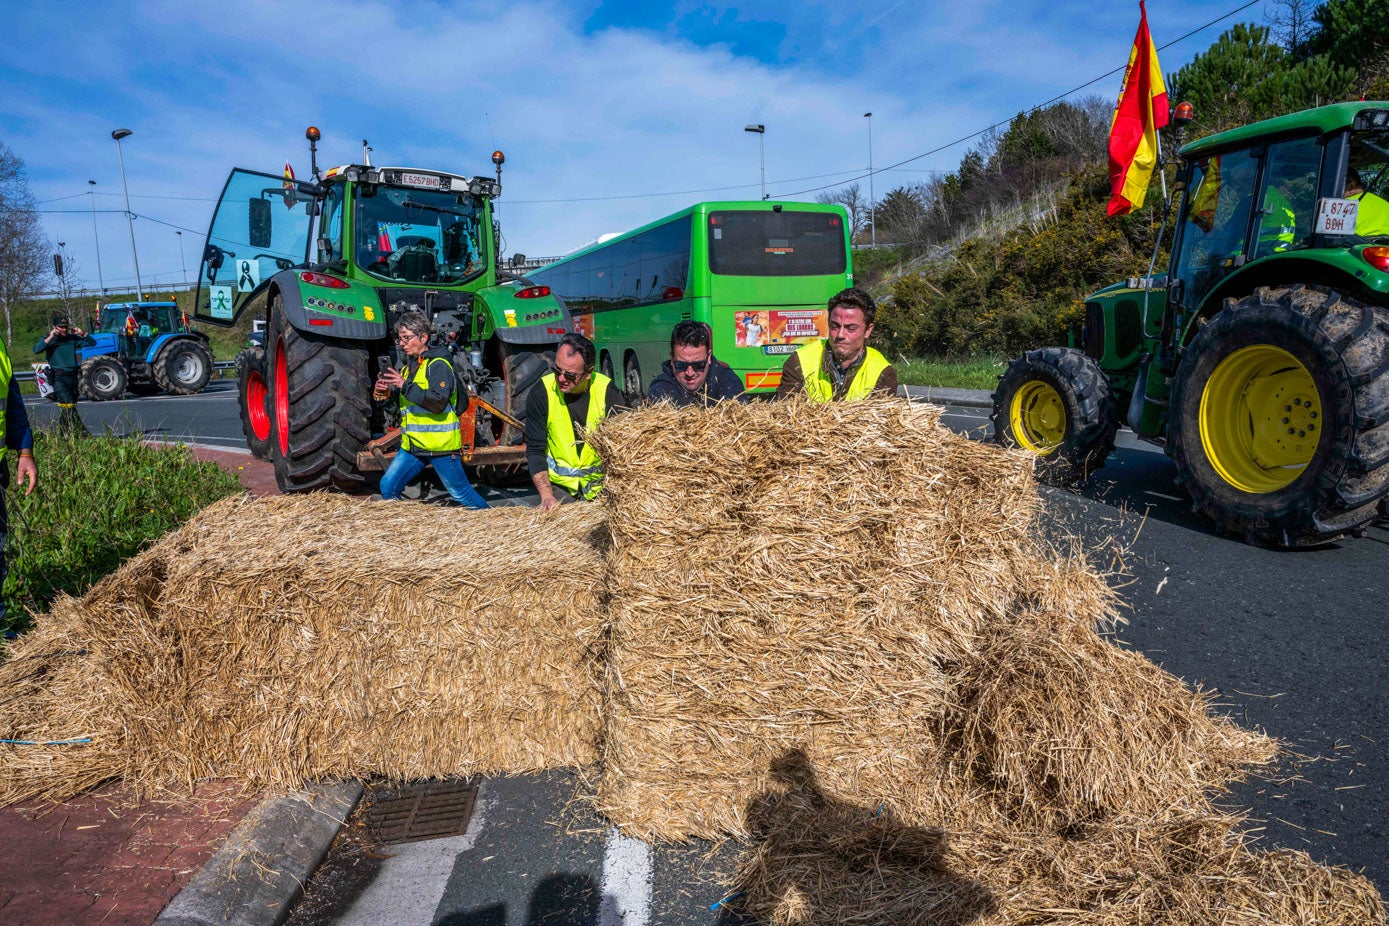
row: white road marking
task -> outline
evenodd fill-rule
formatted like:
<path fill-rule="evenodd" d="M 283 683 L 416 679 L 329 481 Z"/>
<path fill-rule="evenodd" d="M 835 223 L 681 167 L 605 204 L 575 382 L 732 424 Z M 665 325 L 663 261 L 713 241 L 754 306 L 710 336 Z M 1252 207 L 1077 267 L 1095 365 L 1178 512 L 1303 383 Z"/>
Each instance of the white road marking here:
<path fill-rule="evenodd" d="M 647 926 L 650 921 L 652 896 L 652 862 L 650 845 L 640 840 L 623 836 L 616 827 L 610 827 L 607 834 L 602 877 L 602 897 L 598 926 Z"/>
<path fill-rule="evenodd" d="M 474 847 L 484 824 L 491 802 L 486 798 L 487 783 L 479 782 L 479 791 L 467 830 L 460 836 L 404 844 L 386 848 L 394 856 L 384 861 L 376 877 L 337 922 L 338 926 L 380 926 L 387 923 L 403 926 L 426 925 L 433 922 L 458 856 Z"/>

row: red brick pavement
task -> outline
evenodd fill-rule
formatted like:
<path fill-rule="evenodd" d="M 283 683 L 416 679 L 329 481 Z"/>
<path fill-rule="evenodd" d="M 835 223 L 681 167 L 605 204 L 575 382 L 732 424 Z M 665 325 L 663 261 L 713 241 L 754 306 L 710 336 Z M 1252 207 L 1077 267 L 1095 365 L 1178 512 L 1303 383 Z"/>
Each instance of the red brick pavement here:
<path fill-rule="evenodd" d="M 0 925 L 21 926 L 149 926 L 164 907 L 212 855 L 261 795 L 245 795 L 234 782 L 203 782 L 186 798 L 140 801 L 128 786 L 113 783 L 60 804 L 25 803 L 0 810 Z M 245 488 L 255 495 L 279 494 L 271 464 L 240 453 L 194 447 L 195 457 L 212 461 L 238 477 Z"/>
<path fill-rule="evenodd" d="M 260 796 L 244 794 L 236 782 L 203 782 L 192 795 L 174 800 L 138 800 L 127 785 L 111 784 L 59 804 L 31 802 L 0 809 L 0 870 L 5 873 L 0 893 L 0 924 L 15 926 L 147 926 L 211 856 Z"/>

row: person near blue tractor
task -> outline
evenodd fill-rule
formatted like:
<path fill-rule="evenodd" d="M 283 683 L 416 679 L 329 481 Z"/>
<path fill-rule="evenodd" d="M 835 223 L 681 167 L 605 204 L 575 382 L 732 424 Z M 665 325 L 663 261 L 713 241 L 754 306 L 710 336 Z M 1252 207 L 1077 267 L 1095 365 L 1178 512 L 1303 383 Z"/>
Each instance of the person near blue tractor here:
<path fill-rule="evenodd" d="M 95 340 L 82 329 L 71 325 L 67 315 L 59 314 L 53 316 L 51 331 L 36 343 L 33 350 L 34 354 L 45 354 L 50 368 L 50 380 L 54 389 L 54 397 L 59 407 L 58 428 L 85 431 L 85 427 L 75 406 L 78 393 L 79 370 L 78 349 L 96 345 Z"/>
<path fill-rule="evenodd" d="M 431 324 L 422 312 L 406 312 L 397 323 L 397 342 L 408 360 L 402 370 L 384 369 L 377 378 L 374 395 L 380 400 L 388 399 L 393 390 L 397 395 L 401 419 L 401 446 L 381 480 L 380 491 L 383 500 L 399 500 L 405 486 L 430 465 L 456 504 L 469 508 L 482 509 L 490 507 L 469 482 L 461 462 L 461 437 L 458 413 L 458 382 L 447 349 L 430 350 Z"/>
<path fill-rule="evenodd" d="M 0 388 L 6 395 L 5 403 L 0 409 L 0 428 L 4 434 L 4 442 L 0 446 L 0 489 L 8 489 L 9 469 L 4 456 L 10 452 L 17 452 L 16 476 L 19 484 L 25 487 L 25 495 L 31 495 L 37 483 L 38 475 L 33 453 L 33 436 L 18 385 L 12 374 L 12 365 L 4 346 L 0 343 Z M 0 590 L 4 585 L 8 572 L 7 542 L 8 538 L 8 515 L 4 500 L 4 494 L 0 491 Z M 4 623 L 7 605 L 4 598 L 0 595 L 0 624 Z"/>

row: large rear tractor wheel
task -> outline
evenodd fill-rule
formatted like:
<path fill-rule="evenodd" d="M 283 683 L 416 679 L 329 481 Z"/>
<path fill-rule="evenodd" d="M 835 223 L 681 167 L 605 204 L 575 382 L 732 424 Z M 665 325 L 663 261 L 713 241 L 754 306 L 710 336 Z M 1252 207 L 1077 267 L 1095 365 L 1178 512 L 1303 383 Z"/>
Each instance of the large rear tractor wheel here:
<path fill-rule="evenodd" d="M 1194 509 L 1211 518 L 1221 529 L 1257 545 L 1299 547 L 1323 544 L 1369 525 L 1389 487 L 1389 309 L 1367 305 L 1323 288 L 1298 285 L 1261 289 L 1237 302 L 1232 301 L 1196 334 L 1184 353 L 1173 395 L 1171 446 L 1180 479 L 1194 499 Z"/>
<path fill-rule="evenodd" d="M 176 395 L 191 395 L 203 391 L 209 382 L 213 363 L 211 354 L 207 347 L 198 340 L 184 338 L 168 342 L 160 351 L 151 365 L 152 378 L 165 393 Z"/>
<path fill-rule="evenodd" d="M 271 457 L 279 487 L 285 493 L 327 488 L 354 490 L 364 488 L 367 480 L 356 468 L 356 455 L 370 439 L 371 387 L 368 353 L 365 346 L 298 331 L 286 322 L 278 296 L 271 307 L 268 335 L 268 399 L 271 423 Z"/>
<path fill-rule="evenodd" d="M 127 388 L 127 374 L 125 368 L 118 359 L 110 356 L 99 356 L 87 360 L 81 365 L 79 375 L 79 386 L 81 394 L 92 401 L 104 401 L 120 399 L 125 393 Z"/>
<path fill-rule="evenodd" d="M 1102 467 L 1113 450 L 1118 423 L 1109 382 L 1094 360 L 1079 350 L 1053 347 L 1029 351 L 1010 362 L 993 397 L 994 440 L 1002 445 L 1030 450 L 1038 456 L 1035 469 L 1039 479 L 1052 484 L 1069 485 L 1082 482 L 1094 471 Z"/>
<path fill-rule="evenodd" d="M 248 447 L 256 458 L 269 460 L 272 434 L 266 371 L 265 351 L 261 346 L 243 349 L 236 358 L 236 367 L 238 374 L 238 401 L 242 426 Z"/>

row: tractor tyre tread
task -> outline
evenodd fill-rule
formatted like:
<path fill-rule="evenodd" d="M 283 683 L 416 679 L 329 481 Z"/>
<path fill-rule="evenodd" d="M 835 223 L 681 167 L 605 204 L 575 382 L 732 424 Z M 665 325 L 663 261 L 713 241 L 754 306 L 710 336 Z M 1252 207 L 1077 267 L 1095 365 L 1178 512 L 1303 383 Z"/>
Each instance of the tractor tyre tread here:
<path fill-rule="evenodd" d="M 190 337 L 182 337 L 166 343 L 150 365 L 151 375 L 154 381 L 164 393 L 172 395 L 190 395 L 202 392 L 206 387 L 211 377 L 213 358 L 207 347 L 200 341 Z M 195 380 L 188 382 L 179 381 L 172 371 L 176 357 L 190 351 L 197 353 L 202 365 L 202 370 Z"/>

